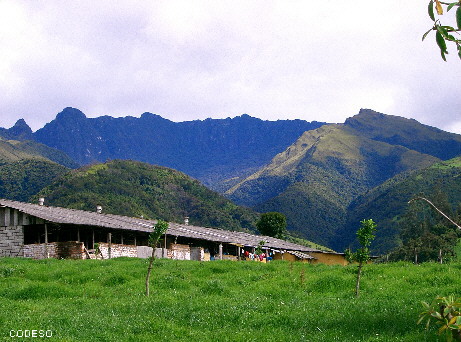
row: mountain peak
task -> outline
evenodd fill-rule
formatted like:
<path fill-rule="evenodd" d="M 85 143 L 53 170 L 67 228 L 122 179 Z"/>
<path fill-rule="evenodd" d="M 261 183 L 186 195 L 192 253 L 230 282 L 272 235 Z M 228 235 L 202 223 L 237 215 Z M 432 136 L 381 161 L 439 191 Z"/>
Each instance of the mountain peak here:
<path fill-rule="evenodd" d="M 17 139 L 20 140 L 32 140 L 32 130 L 28 125 L 24 119 L 19 119 L 12 128 L 9 129 L 9 133 Z"/>
<path fill-rule="evenodd" d="M 166 119 L 161 116 L 157 114 L 155 114 L 148 112 L 144 112 L 141 116 L 140 118 L 144 120 L 156 120 L 171 121 L 167 119 Z"/>
<path fill-rule="evenodd" d="M 17 130 L 26 131 L 32 133 L 32 131 L 31 129 L 24 119 L 20 118 L 22 119 L 17 120 L 13 127 L 9 130 Z"/>
<path fill-rule="evenodd" d="M 19 119 L 15 124 L 15 125 L 8 129 L 1 128 L 0 131 L 1 135 L 6 138 L 9 139 L 21 141 L 26 140 L 33 140 L 33 133 L 31 129 L 27 124 L 24 119 Z"/>
<path fill-rule="evenodd" d="M 374 140 L 380 141 L 395 145 L 400 145 L 419 152 L 435 156 L 443 160 L 451 159 L 459 155 L 461 148 L 461 135 L 446 132 L 437 128 L 423 124 L 414 119 L 409 119 L 404 117 L 384 114 L 368 109 L 361 109 L 359 114 L 347 119 L 344 125 L 358 134 Z M 443 145 L 451 148 L 440 148 Z"/>
<path fill-rule="evenodd" d="M 83 120 L 87 118 L 83 112 L 78 109 L 71 107 L 65 107 L 61 112 L 57 114 L 56 119 L 61 120 L 73 120 L 78 121 Z"/>
<path fill-rule="evenodd" d="M 351 126 L 355 128 L 354 126 L 360 125 L 371 126 L 376 126 L 376 128 L 382 129 L 382 125 L 395 125 L 399 126 L 401 125 L 414 126 L 416 125 L 420 127 L 424 126 L 429 127 L 420 123 L 414 119 L 410 119 L 400 116 L 385 114 L 375 111 L 371 109 L 367 109 L 361 108 L 359 113 L 345 120 L 345 126 Z"/>

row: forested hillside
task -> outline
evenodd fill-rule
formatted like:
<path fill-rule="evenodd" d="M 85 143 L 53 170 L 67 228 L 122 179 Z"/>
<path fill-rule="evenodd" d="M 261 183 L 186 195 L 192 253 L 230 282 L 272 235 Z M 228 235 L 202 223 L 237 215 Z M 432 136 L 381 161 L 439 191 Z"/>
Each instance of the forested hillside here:
<path fill-rule="evenodd" d="M 47 205 L 94 211 L 97 205 L 102 205 L 104 212 L 135 217 L 141 216 L 151 219 L 162 219 L 167 221 L 184 222 L 184 217 L 188 216 L 190 224 L 236 230 L 253 229 L 258 216 L 255 212 L 238 206 L 217 193 L 208 189 L 198 182 L 181 172 L 167 168 L 134 161 L 115 160 L 102 164 L 97 164 L 72 171 L 42 190 L 36 197 L 45 196 Z"/>
<path fill-rule="evenodd" d="M 3 198 L 20 201 L 27 201 L 55 179 L 69 171 L 69 168 L 63 166 L 46 160 L 25 159 L 9 163 L 0 164 L 0 198 Z"/>
<path fill-rule="evenodd" d="M 347 120 L 345 124 L 326 125 L 318 129 L 306 132 L 285 151 L 273 158 L 271 163 L 231 188 L 226 194 L 237 203 L 251 206 L 259 211 L 280 211 L 286 215 L 289 229 L 299 232 L 311 240 L 338 248 L 344 237 L 338 237 L 337 232 L 346 224 L 349 228 L 348 232 L 350 239 L 354 239 L 354 233 L 360 220 L 366 218 L 375 218 L 369 213 L 363 217 L 355 216 L 349 220 L 349 206 L 354 199 L 395 176 L 430 166 L 439 161 L 443 157 L 461 155 L 461 136 L 423 125 L 413 120 L 387 115 L 363 109 L 359 114 Z M 384 228 L 380 234 L 386 235 L 390 232 Z"/>
<path fill-rule="evenodd" d="M 21 201 L 25 201 L 49 184 L 57 177 L 67 172 L 70 168 L 78 166 L 63 152 L 29 140 L 24 141 L 10 140 L 5 140 L 0 137 L 0 198 L 4 198 Z M 20 134 L 18 129 L 17 133 Z"/>
<path fill-rule="evenodd" d="M 443 194 L 451 207 L 446 209 L 446 213 L 458 219 L 459 211 L 461 204 L 461 157 L 453 159 L 435 164 L 427 168 L 409 173 L 396 176 L 354 200 L 349 207 L 346 223 L 338 233 L 337 238 L 333 239 L 329 245 L 338 250 L 342 250 L 353 242 L 354 232 L 357 227 L 357 222 L 363 218 L 373 218 L 378 224 L 379 228 L 374 246 L 375 252 L 385 252 L 399 245 L 399 222 L 402 216 L 409 206 L 408 202 L 418 196 L 422 196 L 437 203 L 435 198 Z M 422 202 L 423 206 L 429 207 L 428 203 Z M 452 225 L 447 221 L 447 225 Z"/>
<path fill-rule="evenodd" d="M 343 225 L 347 214 L 347 208 L 352 200 L 361 194 L 403 171 L 425 167 L 440 159 L 401 147 L 373 140 L 354 134 L 343 125 L 328 125 L 314 131 L 307 132 L 286 151 L 273 159 L 272 163 L 228 192 L 229 197 L 239 203 L 252 206 L 259 211 L 280 211 L 286 215 L 290 229 L 300 232 L 308 238 L 326 244 L 335 239 L 337 229 Z"/>

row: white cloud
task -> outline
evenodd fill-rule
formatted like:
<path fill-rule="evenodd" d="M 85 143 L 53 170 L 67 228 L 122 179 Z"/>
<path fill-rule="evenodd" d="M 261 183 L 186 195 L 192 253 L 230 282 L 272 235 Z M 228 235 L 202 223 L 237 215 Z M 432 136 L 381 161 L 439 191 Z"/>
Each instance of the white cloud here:
<path fill-rule="evenodd" d="M 327 0 L 320 2 L 296 1 L 174 1 L 90 1 L 68 2 L 55 1 L 37 2 L 1 0 L 0 5 L 0 89 L 3 98 L 0 102 L 0 127 L 9 127 L 22 116 L 35 129 L 40 128 L 66 106 L 76 106 L 89 116 L 110 115 L 118 116 L 135 115 L 150 111 L 176 121 L 233 116 L 244 113 L 271 120 L 287 118 L 339 122 L 367 107 L 390 114 L 412 117 L 424 123 L 452 130 L 460 116 L 461 100 L 461 63 L 453 51 L 447 63 L 441 60 L 433 37 L 422 43 L 421 36 L 432 25 L 426 14 L 427 5 L 418 0 L 373 2 L 362 0 L 351 2 Z"/>

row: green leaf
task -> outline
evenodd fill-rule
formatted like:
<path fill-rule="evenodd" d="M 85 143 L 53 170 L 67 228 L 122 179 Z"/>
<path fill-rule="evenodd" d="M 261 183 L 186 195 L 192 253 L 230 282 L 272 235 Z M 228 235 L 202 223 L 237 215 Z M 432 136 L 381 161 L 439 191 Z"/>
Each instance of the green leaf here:
<path fill-rule="evenodd" d="M 447 12 L 451 10 L 452 7 L 458 4 L 458 2 L 454 2 L 450 4 L 449 4 L 447 8 Z"/>
<path fill-rule="evenodd" d="M 423 301 L 421 302 L 424 307 L 428 309 L 430 308 L 430 305 L 426 302 Z"/>
<path fill-rule="evenodd" d="M 441 314 L 439 312 L 435 311 L 436 312 L 432 312 L 431 315 L 433 317 L 441 320 L 442 318 Z"/>
<path fill-rule="evenodd" d="M 442 53 L 442 56 L 446 53 L 447 49 L 446 43 L 440 30 L 438 26 L 437 30 L 438 29 L 436 33 L 436 40 L 437 44 L 439 47 Z M 443 58 L 445 59 L 444 56 Z"/>
<path fill-rule="evenodd" d="M 425 314 L 424 316 L 422 316 L 418 319 L 417 324 L 419 324 L 426 318 Z"/>
<path fill-rule="evenodd" d="M 428 330 L 430 325 L 431 320 L 430 319 L 429 317 L 426 323 L 426 330 Z"/>
<path fill-rule="evenodd" d="M 461 6 L 459 6 L 456 12 L 456 20 L 458 28 L 459 29 L 461 29 Z"/>
<path fill-rule="evenodd" d="M 423 42 L 424 40 L 427 36 L 433 29 L 432 28 L 430 29 L 423 35 L 422 40 Z"/>
<path fill-rule="evenodd" d="M 443 37 L 446 37 L 448 34 L 448 30 L 446 26 L 437 25 L 437 31 L 441 33 Z"/>
<path fill-rule="evenodd" d="M 431 0 L 429 3 L 428 8 L 428 12 L 429 16 L 431 19 L 431 20 L 435 22 L 434 10 L 433 1 L 434 0 Z"/>
<path fill-rule="evenodd" d="M 441 55 L 442 59 L 446 62 L 447 61 L 446 58 L 445 54 L 447 54 L 445 52 L 441 50 Z"/>

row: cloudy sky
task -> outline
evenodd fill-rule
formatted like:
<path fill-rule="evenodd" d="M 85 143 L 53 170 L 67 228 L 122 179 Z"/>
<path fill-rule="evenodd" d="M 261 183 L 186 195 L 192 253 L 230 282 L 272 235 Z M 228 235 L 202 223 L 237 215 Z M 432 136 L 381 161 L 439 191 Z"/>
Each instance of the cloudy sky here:
<path fill-rule="evenodd" d="M 139 116 L 144 112 L 152 112 L 174 121 L 232 117 L 245 113 L 255 117 L 270 120 L 299 118 L 310 121 L 342 122 L 363 108 L 369 108 L 388 114 L 414 118 L 423 123 L 461 134 L 461 63 L 453 46 L 449 47 L 448 63 L 442 61 L 433 33 L 424 43 L 420 37 L 432 26 L 427 14 L 427 1 L 416 0 L 354 1 L 334 0 L 312 1 L 233 0 L 137 1 L 66 1 L 58 0 L 34 1 L 0 0 L 0 127 L 10 128 L 19 118 L 24 118 L 34 131 L 39 129 L 65 107 L 80 108 L 88 117 L 107 116 Z M 441 17 L 442 22 L 453 24 L 454 10 Z"/>

